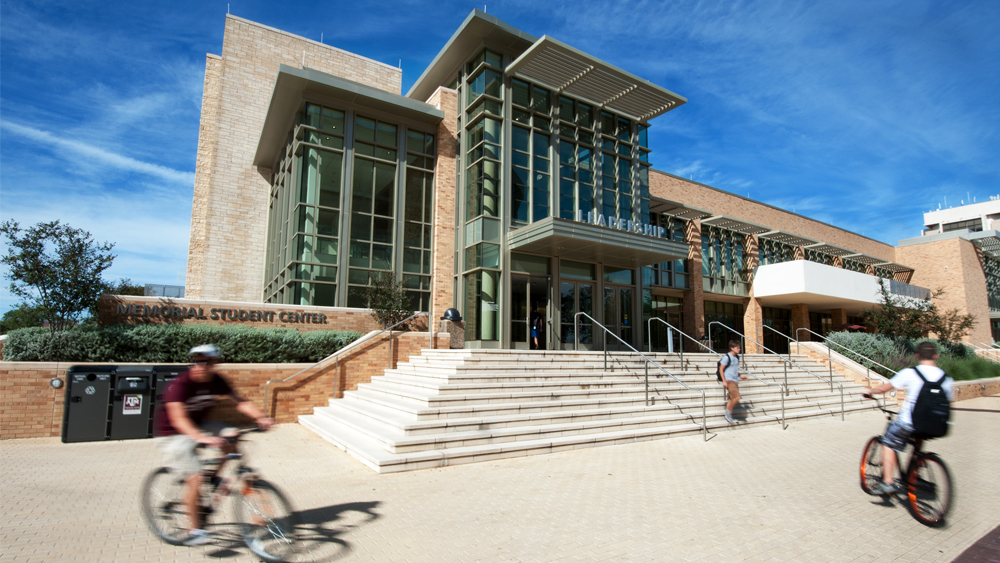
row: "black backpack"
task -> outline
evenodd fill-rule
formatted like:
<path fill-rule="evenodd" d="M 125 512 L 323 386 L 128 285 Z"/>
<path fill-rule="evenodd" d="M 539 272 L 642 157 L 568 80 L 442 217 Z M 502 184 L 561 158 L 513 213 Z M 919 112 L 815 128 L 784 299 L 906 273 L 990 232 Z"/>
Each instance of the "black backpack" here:
<path fill-rule="evenodd" d="M 940 380 L 933 382 L 928 381 L 916 366 L 914 370 L 924 383 L 916 399 L 911 415 L 914 432 L 928 438 L 936 438 L 945 436 L 948 431 L 948 423 L 950 416 L 950 402 L 946 393 L 941 384 L 945 381 L 946 374 L 942 376 Z"/>

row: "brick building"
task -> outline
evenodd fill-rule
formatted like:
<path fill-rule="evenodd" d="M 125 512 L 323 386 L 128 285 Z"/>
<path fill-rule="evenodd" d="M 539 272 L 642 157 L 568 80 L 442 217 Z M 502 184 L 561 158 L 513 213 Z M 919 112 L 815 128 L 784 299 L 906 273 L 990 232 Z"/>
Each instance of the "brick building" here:
<path fill-rule="evenodd" d="M 666 322 L 699 339 L 716 320 L 781 351 L 786 336 L 821 334 L 856 320 L 862 308 L 875 305 L 881 278 L 898 294 L 923 298 L 930 288 L 946 287 L 950 304 L 983 317 L 970 340 L 990 341 L 985 243 L 995 235 L 935 242 L 933 247 L 905 245 L 899 248 L 796 214 L 656 170 L 647 141 L 648 126 L 686 102 L 683 97 L 552 38 L 534 36 L 474 10 L 404 96 L 399 69 L 249 21 L 228 15 L 221 57 L 208 54 L 198 150 L 186 294 L 187 298 L 330 307 L 366 308 L 362 287 L 378 272 L 394 272 L 409 290 L 414 310 L 429 311 L 435 319 L 452 306 L 462 312 L 468 347 L 529 348 L 533 318 L 540 318 L 540 346 L 550 349 L 603 346 L 599 322 L 628 344 L 663 350 L 680 343 L 668 341 Z M 718 347 L 726 337 L 717 324 L 712 337 Z"/>

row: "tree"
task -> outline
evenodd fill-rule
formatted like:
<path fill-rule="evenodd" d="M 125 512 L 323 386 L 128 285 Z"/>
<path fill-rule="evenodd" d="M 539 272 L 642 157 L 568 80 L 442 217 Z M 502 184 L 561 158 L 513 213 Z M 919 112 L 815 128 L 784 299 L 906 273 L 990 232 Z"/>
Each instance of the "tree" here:
<path fill-rule="evenodd" d="M 0 320 L 0 334 L 6 334 L 11 331 L 23 328 L 41 327 L 46 319 L 43 311 L 39 308 L 35 306 L 31 306 L 21 303 L 17 307 L 6 312 Z"/>
<path fill-rule="evenodd" d="M 78 323 L 82 316 L 94 306 L 100 294 L 108 288 L 101 274 L 110 267 L 115 257 L 111 252 L 114 243 L 95 243 L 88 232 L 62 224 L 58 221 L 37 224 L 22 231 L 17 221 L 9 220 L 0 225 L 0 233 L 7 239 L 8 253 L 0 261 L 9 268 L 10 289 L 13 294 L 24 299 L 27 305 L 38 308 L 47 319 L 53 331 L 65 329 Z"/>
<path fill-rule="evenodd" d="M 145 296 L 145 286 L 132 283 L 131 278 L 123 278 L 115 282 L 107 283 L 105 288 L 102 292 L 101 296 L 108 295 L 140 296 Z M 89 311 L 90 318 L 86 322 L 96 323 L 99 313 L 99 298 L 91 307 Z"/>
<path fill-rule="evenodd" d="M 939 340 L 958 341 L 975 325 L 976 319 L 972 314 L 961 315 L 956 309 L 941 311 L 934 301 L 942 298 L 946 294 L 943 289 L 934 290 L 928 300 L 905 298 L 892 294 L 889 290 L 889 284 L 880 279 L 880 308 L 867 308 L 862 312 L 865 322 L 877 332 L 887 336 L 907 338 L 915 340 L 926 336 L 931 332 L 935 333 Z"/>
<path fill-rule="evenodd" d="M 410 308 L 409 298 L 401 282 L 396 280 L 395 274 L 391 272 L 378 272 L 371 275 L 370 284 L 365 290 L 365 296 L 372 311 L 372 316 L 384 329 L 400 322 L 414 313 Z M 400 329 L 406 329 L 405 325 Z"/>

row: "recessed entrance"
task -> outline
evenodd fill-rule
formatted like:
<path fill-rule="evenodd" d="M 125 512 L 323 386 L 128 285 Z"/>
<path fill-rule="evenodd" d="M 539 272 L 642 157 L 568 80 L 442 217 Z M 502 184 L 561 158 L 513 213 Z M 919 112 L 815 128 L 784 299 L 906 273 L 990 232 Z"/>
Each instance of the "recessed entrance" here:
<path fill-rule="evenodd" d="M 549 349 L 551 331 L 549 299 L 550 291 L 550 278 L 546 276 L 533 276 L 511 275 L 511 348 L 526 349 Z"/>
<path fill-rule="evenodd" d="M 630 346 L 634 346 L 635 300 L 635 287 L 630 287 L 610 285 L 606 284 L 604 288 L 604 325 L 613 333 Z M 609 336 L 607 340 L 607 350 L 619 350 L 628 349 L 618 340 Z"/>

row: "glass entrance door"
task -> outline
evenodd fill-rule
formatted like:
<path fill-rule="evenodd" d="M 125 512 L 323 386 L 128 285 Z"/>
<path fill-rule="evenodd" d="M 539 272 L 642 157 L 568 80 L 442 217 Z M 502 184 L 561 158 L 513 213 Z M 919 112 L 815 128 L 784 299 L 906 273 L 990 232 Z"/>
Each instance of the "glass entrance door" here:
<path fill-rule="evenodd" d="M 549 349 L 550 331 L 550 320 L 549 297 L 550 279 L 546 276 L 533 276 L 511 275 L 511 347 L 522 349 Z"/>
<path fill-rule="evenodd" d="M 632 287 L 627 287 L 604 285 L 604 325 L 626 343 L 634 347 L 634 327 L 635 319 L 634 310 L 635 302 L 634 295 L 636 290 Z M 621 342 L 610 336 L 607 339 L 607 346 L 609 350 L 627 349 Z"/>
<path fill-rule="evenodd" d="M 590 282 L 576 282 L 563 280 L 561 284 L 560 299 L 560 340 L 562 349 L 574 349 L 576 335 L 575 318 L 576 313 L 581 312 L 594 318 L 593 303 L 594 284 Z M 593 326 L 591 321 L 585 317 L 581 316 L 578 325 L 580 333 L 579 338 L 580 349 L 593 349 Z"/>

